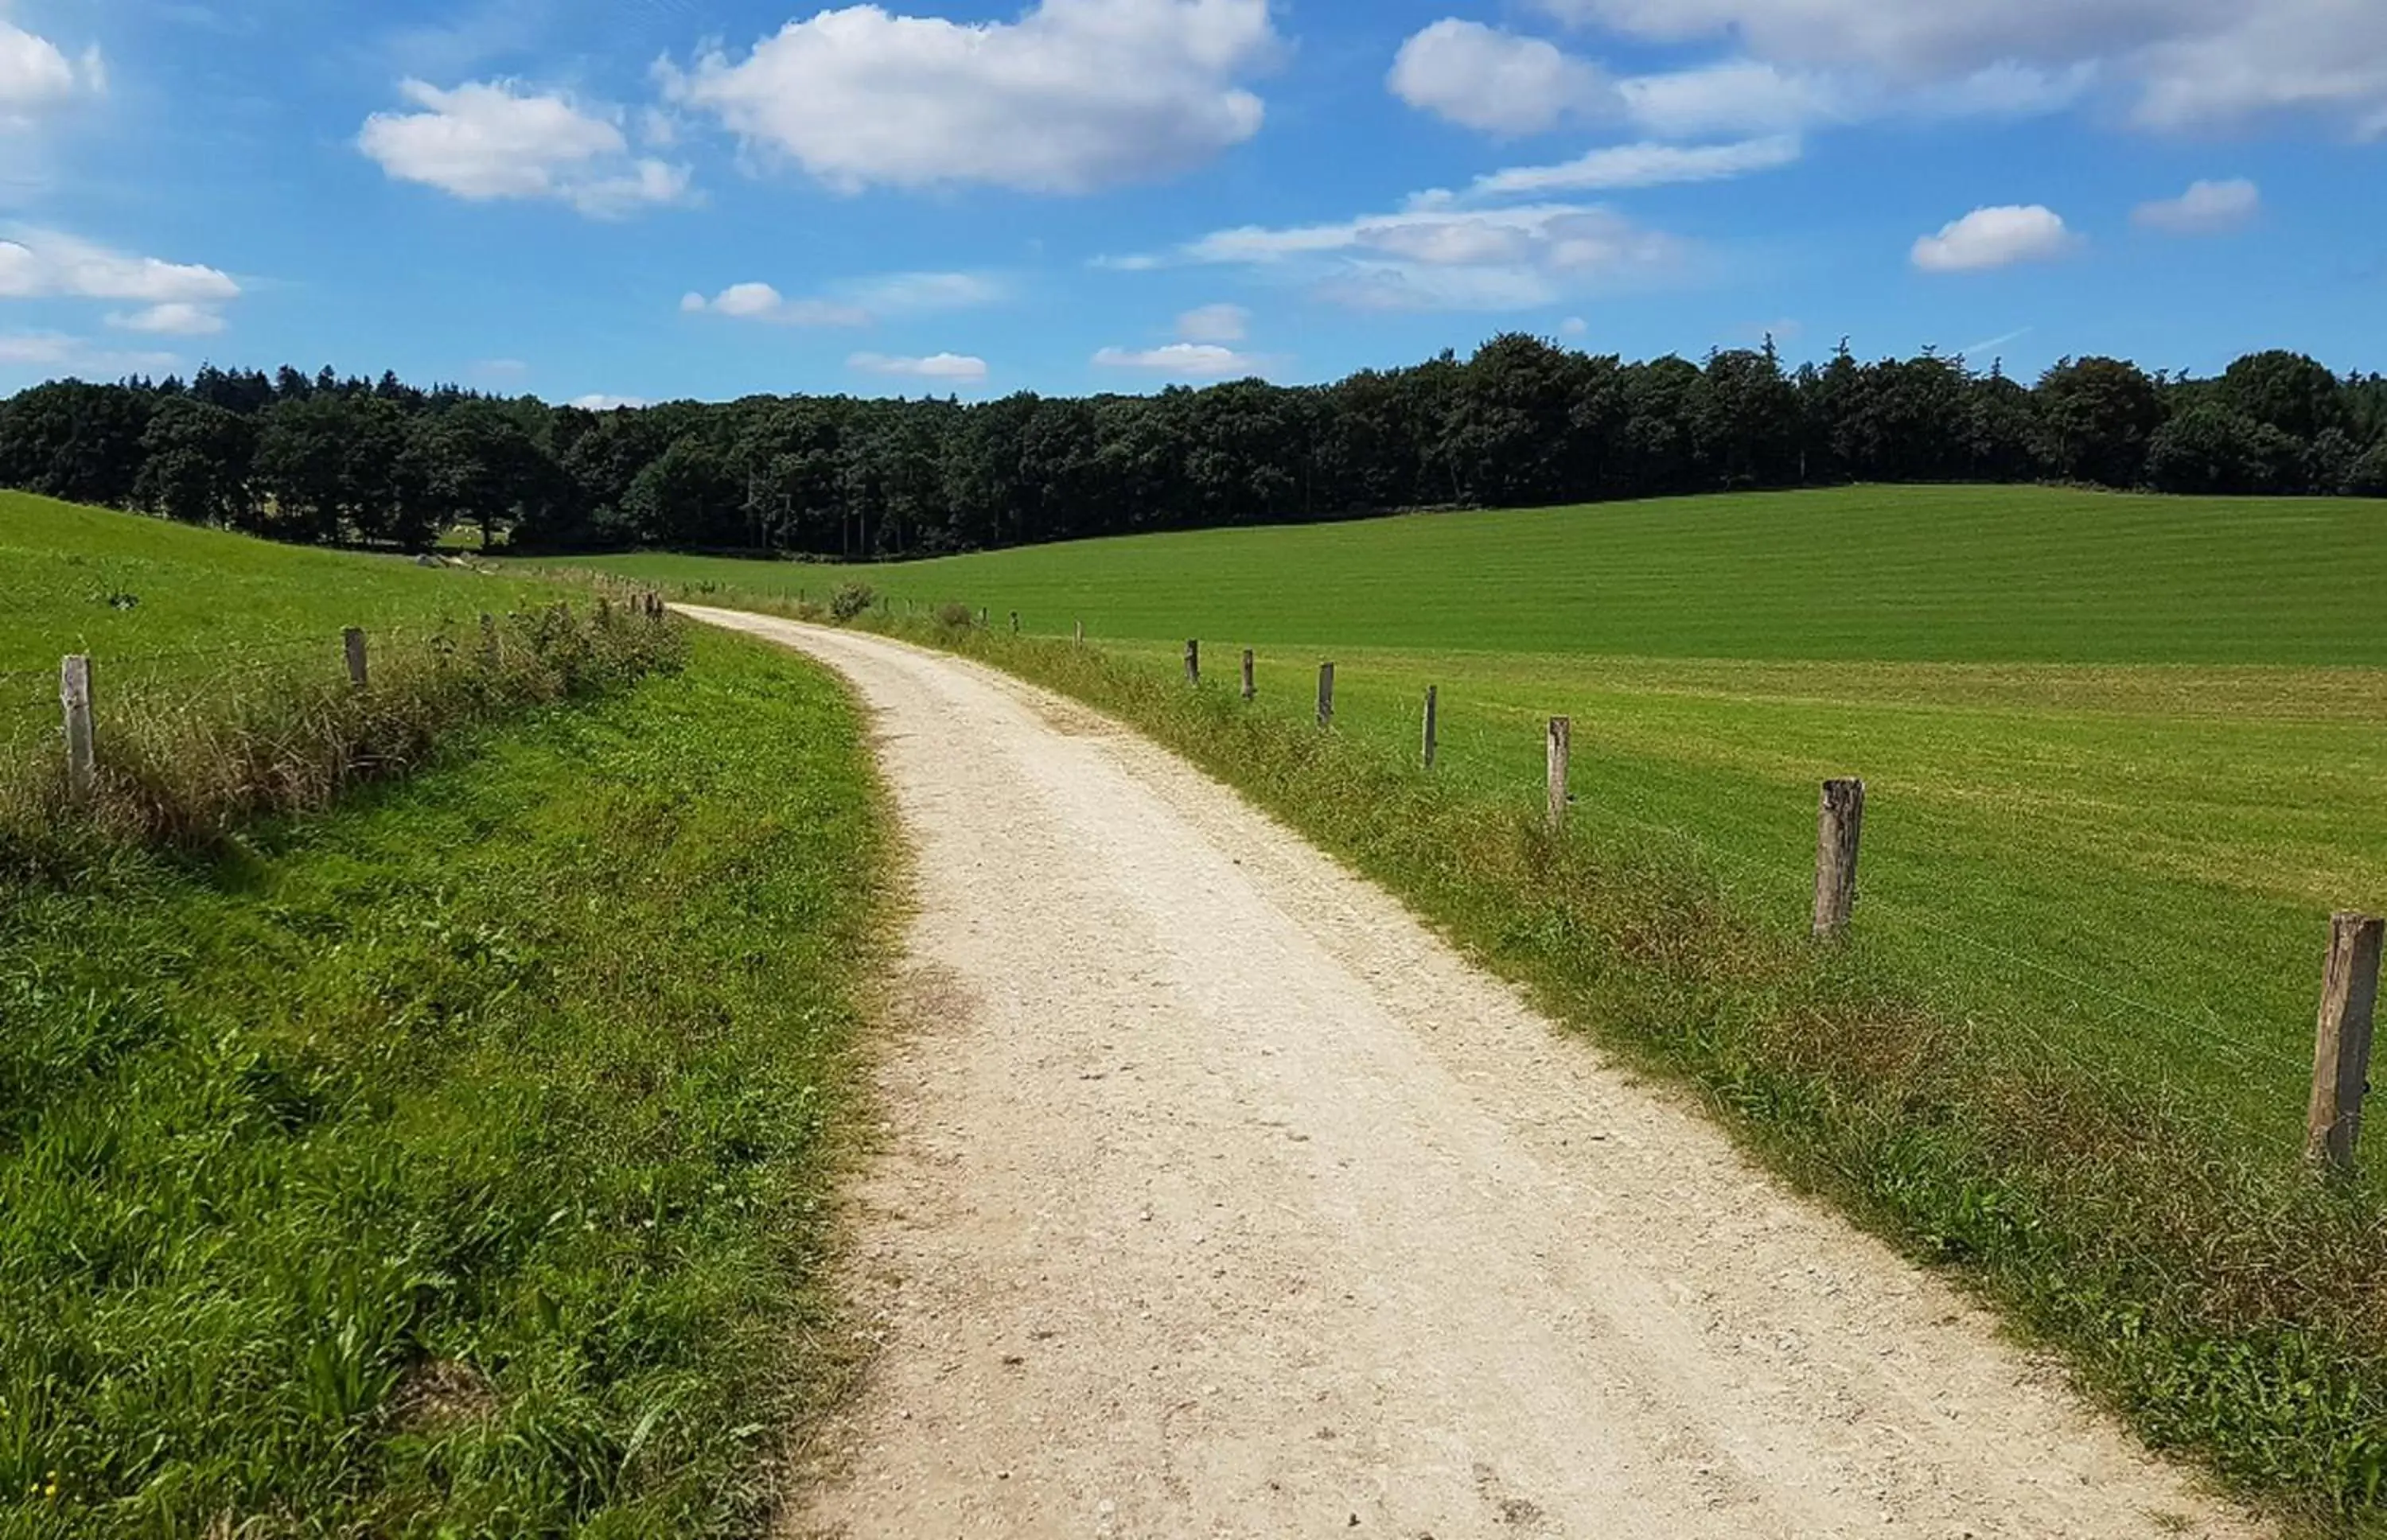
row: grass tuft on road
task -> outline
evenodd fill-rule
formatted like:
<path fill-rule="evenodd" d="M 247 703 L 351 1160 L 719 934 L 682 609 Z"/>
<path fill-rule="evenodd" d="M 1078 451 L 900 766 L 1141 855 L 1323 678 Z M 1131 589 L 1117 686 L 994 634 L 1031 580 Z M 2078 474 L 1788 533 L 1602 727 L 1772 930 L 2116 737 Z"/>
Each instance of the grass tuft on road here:
<path fill-rule="evenodd" d="M 852 703 L 822 671 L 738 638 L 697 636 L 685 672 L 461 737 L 433 768 L 309 820 L 254 826 L 205 862 L 120 851 L 69 882 L 0 886 L 0 1533 L 30 1536 L 731 1534 L 760 1522 L 781 1441 L 840 1373 L 820 1349 L 829 1185 L 853 1105 L 855 1032 L 888 913 L 890 849 Z"/>

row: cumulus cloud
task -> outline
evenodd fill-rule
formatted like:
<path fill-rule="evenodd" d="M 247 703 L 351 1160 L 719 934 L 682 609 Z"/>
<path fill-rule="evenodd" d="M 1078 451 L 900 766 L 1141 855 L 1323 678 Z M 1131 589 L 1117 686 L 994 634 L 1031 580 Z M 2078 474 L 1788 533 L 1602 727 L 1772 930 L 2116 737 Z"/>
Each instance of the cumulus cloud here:
<path fill-rule="evenodd" d="M 222 308 L 241 297 L 239 283 L 215 268 L 130 255 L 59 232 L 22 227 L 0 242 L 0 299 L 79 299 L 117 302 L 143 308 L 107 315 L 107 322 L 121 329 L 162 335 L 202 335 L 223 331 Z"/>
<path fill-rule="evenodd" d="M 86 339 L 51 331 L 0 335 L 0 366 L 54 371 L 59 373 L 99 379 L 116 378 L 130 373 L 158 373 L 176 368 L 182 360 L 176 354 L 159 351 L 122 351 L 99 347 Z"/>
<path fill-rule="evenodd" d="M 1779 135 L 1736 143 L 1689 146 L 1645 143 L 1602 148 L 1559 165 L 1508 169 L 1478 178 L 1469 191 L 1471 196 L 1483 197 L 1621 189 L 1729 179 L 1791 164 L 1800 158 L 1801 143 L 1796 135 Z"/>
<path fill-rule="evenodd" d="M 603 412 L 644 408 L 649 404 L 647 400 L 640 398 L 598 393 L 581 396 L 569 402 L 570 406 L 593 412 Z"/>
<path fill-rule="evenodd" d="M 1942 272 L 1987 270 L 2059 258 L 2079 244 L 2060 216 L 2042 205 L 1984 207 L 1942 227 L 1937 234 L 1919 237 L 1912 250 L 1913 264 L 1925 271 Z"/>
<path fill-rule="evenodd" d="M 910 378 L 952 385 L 974 385 L 985 382 L 990 367 L 983 359 L 946 352 L 922 357 L 893 357 L 872 352 L 857 352 L 848 359 L 849 367 L 863 372 L 890 377 Z"/>
<path fill-rule="evenodd" d="M 1945 98 L 1961 109 L 1968 94 L 1980 107 L 2025 109 L 2060 104 L 2103 78 L 2128 95 L 2136 122 L 2158 130 L 2206 129 L 2285 111 L 2315 114 L 2361 136 L 2387 134 L 2387 6 L 2348 0 L 1935 0 L 1930 4 L 1884 4 L 1879 0 L 1537 0 L 1547 15 L 1637 40 L 1668 44 L 1728 43 L 1754 60 L 1781 67 L 1846 73 L 1873 87 Z"/>
<path fill-rule="evenodd" d="M 1248 334 L 1251 313 L 1242 306 L 1221 302 L 1183 312 L 1177 320 L 1177 334 L 1184 342 L 1198 344 L 1231 344 L 1244 340 Z"/>
<path fill-rule="evenodd" d="M 1040 0 L 1016 21 L 970 24 L 890 13 L 876 5 L 850 6 L 789 23 L 738 61 L 718 50 L 661 73 L 673 104 L 713 116 L 755 149 L 783 157 L 839 190 L 983 183 L 1044 194 L 1076 194 L 1171 175 L 1250 139 L 1262 125 L 1264 103 L 1243 83 L 1272 64 L 1280 49 L 1267 0 Z"/>
<path fill-rule="evenodd" d="M 1266 360 L 1219 345 L 1179 342 L 1150 349 L 1135 350 L 1114 347 L 1101 348 L 1092 360 L 1098 367 L 1138 371 L 1181 379 L 1218 379 L 1252 376 L 1262 372 Z"/>
<path fill-rule="evenodd" d="M 228 323 L 220 311 L 208 306 L 187 302 L 170 302 L 155 305 L 137 311 L 110 313 L 106 319 L 107 324 L 118 329 L 154 335 L 194 336 L 219 335 L 227 329 Z"/>
<path fill-rule="evenodd" d="M 87 51 L 77 60 L 71 60 L 52 41 L 0 19 L 0 124 L 20 128 L 84 96 L 103 95 L 107 84 L 104 59 L 96 46 Z"/>
<path fill-rule="evenodd" d="M 616 111 L 587 108 L 562 94 L 527 94 L 513 81 L 470 82 L 444 91 L 420 80 L 407 80 L 399 92 L 417 111 L 373 114 L 358 135 L 358 147 L 394 178 L 429 185 L 468 201 L 558 200 L 590 217 L 615 218 L 646 207 L 684 201 L 689 196 L 690 173 L 687 168 L 632 155 Z"/>
<path fill-rule="evenodd" d="M 680 308 L 684 313 L 711 313 L 739 320 L 794 326 L 859 327 L 870 324 L 874 318 L 867 309 L 853 304 L 819 298 L 789 299 L 767 283 L 751 282 L 731 285 L 711 298 L 694 291 L 684 296 Z"/>
<path fill-rule="evenodd" d="M 868 277 L 835 286 L 827 296 L 790 299 L 767 283 L 751 282 L 734 284 L 710 298 L 693 291 L 683 297 L 680 307 L 685 313 L 711 312 L 737 319 L 798 326 L 863 326 L 889 317 L 927 314 L 977 307 L 1000 301 L 1007 291 L 1000 282 L 975 273 L 916 271 Z"/>
<path fill-rule="evenodd" d="M 1561 51 L 1549 42 L 1454 18 L 1437 21 L 1410 37 L 1399 51 L 1386 82 L 1393 94 L 1410 106 L 1471 128 L 1503 134 L 1528 134 L 1553 129 L 1565 120 L 1610 116 L 1623 105 L 1617 89 L 1596 66 Z"/>
<path fill-rule="evenodd" d="M 1550 203 L 1506 208 L 1464 208 L 1443 195 L 1427 195 L 1402 210 L 1334 223 L 1282 228 L 1246 227 L 1218 232 L 1181 247 L 1166 260 L 1183 263 L 1240 265 L 1307 284 L 1319 297 L 1358 309 L 1494 311 L 1531 309 L 1575 294 L 1648 284 L 1676 275 L 1695 264 L 1697 249 L 1675 236 L 1647 229 L 1605 206 Z"/>
<path fill-rule="evenodd" d="M 2143 203 L 2134 210 L 2133 219 L 2139 226 L 2178 235 L 2220 234 L 2240 229 L 2251 222 L 2260 211 L 2261 200 L 2257 184 L 2242 178 L 2222 181 L 2197 180 L 2179 197 Z"/>
<path fill-rule="evenodd" d="M 1846 82 L 1814 71 L 1788 69 L 1755 60 L 1729 59 L 1690 69 L 1634 78 L 1619 82 L 1618 91 L 1627 115 L 1644 131 L 1668 137 L 1691 137 L 1710 133 L 1779 132 L 1850 119 L 1864 110 Z"/>

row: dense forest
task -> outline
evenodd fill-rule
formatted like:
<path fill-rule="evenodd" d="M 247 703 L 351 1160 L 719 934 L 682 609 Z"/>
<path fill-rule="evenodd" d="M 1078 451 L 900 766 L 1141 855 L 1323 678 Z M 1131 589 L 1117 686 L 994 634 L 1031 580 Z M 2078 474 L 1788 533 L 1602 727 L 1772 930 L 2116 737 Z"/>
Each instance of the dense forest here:
<path fill-rule="evenodd" d="M 423 548 L 460 523 L 527 550 L 657 547 L 868 557 L 916 555 L 1154 529 L 1336 518 L 1404 509 L 1540 505 L 1705 491 L 1874 482 L 2045 480 L 2168 491 L 2387 496 L 2387 379 L 2337 375 L 2311 359 L 2278 350 L 2247 356 L 2214 380 L 2153 374 L 2115 359 L 2065 360 L 2030 385 L 1937 355 L 1861 363 L 1844 347 L 1827 362 L 1786 370 L 1774 347 L 1632 363 L 1509 334 L 1475 353 L 1297 388 L 1247 381 L 1142 396 L 903 400 L 783 396 L 593 411 L 284 368 L 276 375 L 204 368 L 189 380 L 43 384 L 0 403 L 0 485 L 297 541 Z"/>

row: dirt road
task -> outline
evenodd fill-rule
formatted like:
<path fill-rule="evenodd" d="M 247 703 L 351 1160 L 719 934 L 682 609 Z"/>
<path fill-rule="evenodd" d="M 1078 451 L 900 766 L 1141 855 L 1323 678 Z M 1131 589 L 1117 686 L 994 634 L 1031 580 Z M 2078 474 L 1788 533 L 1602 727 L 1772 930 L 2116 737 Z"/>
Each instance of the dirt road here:
<path fill-rule="evenodd" d="M 688 612 L 799 647 L 848 675 L 878 719 L 883 764 L 917 856 L 919 912 L 911 937 L 923 1018 L 885 1068 L 890 1143 L 862 1190 L 855 1282 L 882 1350 L 847 1429 L 852 1452 L 789 1529 L 856 1536 L 2237 1536 L 2262 1533 L 2094 1416 L 1946 1286 L 1753 1169 L 1711 1126 L 1553 1029 L 1375 890 L 1168 754 L 1081 710 L 977 666 L 866 637 L 706 610 Z"/>

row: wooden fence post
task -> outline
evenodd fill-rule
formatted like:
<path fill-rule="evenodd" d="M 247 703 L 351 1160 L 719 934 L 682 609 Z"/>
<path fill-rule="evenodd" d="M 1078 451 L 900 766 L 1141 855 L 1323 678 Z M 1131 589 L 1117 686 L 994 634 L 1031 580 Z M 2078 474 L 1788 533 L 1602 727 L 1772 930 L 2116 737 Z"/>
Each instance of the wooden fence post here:
<path fill-rule="evenodd" d="M 1333 715 L 1333 705 L 1335 665 L 1331 662 L 1321 663 L 1320 670 L 1317 706 L 1318 726 L 1322 729 L 1331 728 Z"/>
<path fill-rule="evenodd" d="M 988 626 L 989 611 L 983 606 L 979 609 L 978 622 L 979 628 L 983 629 Z"/>
<path fill-rule="evenodd" d="M 1074 645 L 1080 648 L 1084 645 L 1084 628 L 1083 624 L 1081 620 L 1074 622 Z"/>
<path fill-rule="evenodd" d="M 1824 782 L 1819 813 L 1817 859 L 1812 933 L 1820 939 L 1839 935 L 1850 923 L 1855 899 L 1864 802 L 1864 785 L 1860 779 L 1836 779 Z"/>
<path fill-rule="evenodd" d="M 1012 634 L 1018 635 L 1021 629 L 1020 612 L 1016 610 L 1010 612 L 1010 624 Z"/>
<path fill-rule="evenodd" d="M 1241 698 L 1247 702 L 1254 701 L 1257 695 L 1256 677 L 1256 651 L 1251 649 L 1244 649 L 1241 660 L 1242 675 Z"/>
<path fill-rule="evenodd" d="M 67 751 L 69 799 L 77 807 L 87 806 L 95 794 L 97 770 L 93 716 L 93 663 L 88 655 L 68 655 L 61 660 L 60 690 Z"/>
<path fill-rule="evenodd" d="M 2387 921 L 2355 914 L 2334 915 L 2317 1032 L 2313 1085 L 2308 1113 L 2307 1158 L 2338 1172 L 2352 1170 L 2359 1136 L 2381 968 L 2382 934 L 2387 932 Z"/>
<path fill-rule="evenodd" d="M 610 600 L 606 596 L 600 594 L 595 600 L 595 617 L 598 626 L 601 629 L 610 628 L 612 620 L 612 608 Z"/>
<path fill-rule="evenodd" d="M 1424 698 L 1422 723 L 1422 764 L 1429 772 L 1434 768 L 1438 751 L 1438 687 L 1429 686 Z"/>
<path fill-rule="evenodd" d="M 362 689 L 367 687 L 369 676 L 367 644 L 364 630 L 357 627 L 347 627 L 343 634 L 344 649 L 347 671 L 353 688 Z"/>
<path fill-rule="evenodd" d="M 1562 832 L 1566 824 L 1570 792 L 1572 723 L 1568 717 L 1554 717 L 1549 720 L 1547 730 L 1547 827 L 1552 834 Z"/>
<path fill-rule="evenodd" d="M 1197 688 L 1200 683 L 1199 640 L 1188 640 L 1185 646 L 1184 658 L 1184 668 L 1187 685 Z"/>

